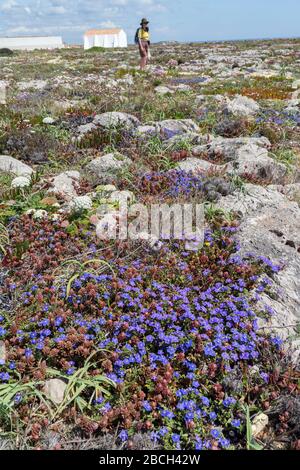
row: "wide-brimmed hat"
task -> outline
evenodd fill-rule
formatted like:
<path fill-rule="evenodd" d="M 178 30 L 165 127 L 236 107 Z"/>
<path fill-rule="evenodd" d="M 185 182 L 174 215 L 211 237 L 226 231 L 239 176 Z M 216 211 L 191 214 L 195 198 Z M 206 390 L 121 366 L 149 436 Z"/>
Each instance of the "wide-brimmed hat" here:
<path fill-rule="evenodd" d="M 142 25 L 145 24 L 149 24 L 149 21 L 145 18 L 142 19 L 140 24 Z"/>

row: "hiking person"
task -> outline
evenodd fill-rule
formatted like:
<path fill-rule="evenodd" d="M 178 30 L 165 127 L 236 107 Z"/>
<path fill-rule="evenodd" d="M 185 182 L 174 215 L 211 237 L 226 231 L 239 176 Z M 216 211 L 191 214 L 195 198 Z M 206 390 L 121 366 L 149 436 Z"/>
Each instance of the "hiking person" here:
<path fill-rule="evenodd" d="M 146 18 L 142 18 L 140 25 L 142 27 L 137 29 L 135 41 L 138 44 L 141 58 L 141 60 L 140 64 L 141 70 L 144 70 L 147 64 L 150 57 L 150 37 L 149 28 L 148 26 L 149 22 Z"/>

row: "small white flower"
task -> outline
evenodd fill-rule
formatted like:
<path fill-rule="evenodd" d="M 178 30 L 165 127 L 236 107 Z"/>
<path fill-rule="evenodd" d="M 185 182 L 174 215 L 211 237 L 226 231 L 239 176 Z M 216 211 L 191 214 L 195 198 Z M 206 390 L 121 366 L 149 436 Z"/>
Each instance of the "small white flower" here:
<path fill-rule="evenodd" d="M 78 196 L 73 199 L 70 204 L 70 208 L 72 212 L 80 212 L 84 210 L 88 210 L 92 208 L 92 201 L 90 197 L 88 196 Z"/>
<path fill-rule="evenodd" d="M 41 210 L 36 210 L 33 214 L 33 219 L 36 220 L 42 219 L 47 217 L 48 215 L 47 211 L 43 210 L 39 209 Z"/>
<path fill-rule="evenodd" d="M 28 209 L 25 213 L 25 215 L 33 215 L 35 213 L 35 209 Z"/>
<path fill-rule="evenodd" d="M 24 188 L 30 186 L 30 178 L 29 178 L 25 176 L 20 176 L 15 178 L 14 178 L 11 183 L 11 188 L 17 189 L 18 188 Z"/>
<path fill-rule="evenodd" d="M 112 192 L 113 192 L 117 190 L 117 188 L 113 185 L 109 185 L 109 184 L 107 185 L 101 185 L 96 188 L 97 193 L 98 192 L 102 192 L 104 193 L 109 192 L 107 193 Z"/>

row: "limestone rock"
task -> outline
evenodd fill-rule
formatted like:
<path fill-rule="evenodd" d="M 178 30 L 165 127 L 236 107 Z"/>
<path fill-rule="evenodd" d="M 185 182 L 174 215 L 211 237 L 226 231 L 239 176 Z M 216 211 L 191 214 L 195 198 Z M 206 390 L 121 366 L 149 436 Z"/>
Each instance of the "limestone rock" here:
<path fill-rule="evenodd" d="M 252 176 L 263 179 L 269 179 L 274 182 L 282 182 L 287 173 L 287 167 L 283 164 L 274 160 L 273 158 L 269 157 L 267 150 L 254 144 L 248 144 L 237 150 L 234 164 L 229 164 L 228 169 L 241 176 L 245 174 L 249 174 Z"/>
<path fill-rule="evenodd" d="M 140 125 L 139 121 L 136 117 L 126 113 L 118 112 L 109 112 L 98 115 L 96 115 L 92 123 L 98 126 L 106 128 L 121 126 L 121 127 L 130 128 L 136 127 Z"/>
<path fill-rule="evenodd" d="M 231 113 L 237 116 L 246 116 L 246 117 L 254 115 L 258 112 L 260 108 L 258 103 L 254 100 L 245 96 L 238 95 L 238 96 L 231 101 L 226 105 L 226 110 Z"/>
<path fill-rule="evenodd" d="M 26 90 L 33 89 L 41 91 L 42 90 L 46 88 L 48 84 L 48 82 L 44 80 L 28 80 L 26 81 L 22 81 L 17 84 L 18 88 L 23 91 Z"/>
<path fill-rule="evenodd" d="M 289 200 L 294 201 L 300 204 L 300 183 L 291 183 L 293 184 L 281 185 L 269 185 L 268 188 L 271 189 L 276 190 L 285 195 Z"/>
<path fill-rule="evenodd" d="M 193 131 L 182 134 L 178 134 L 174 136 L 163 141 L 163 147 L 168 149 L 172 149 L 176 150 L 178 147 L 183 148 L 181 147 L 183 143 L 193 146 L 207 145 L 210 139 L 210 135 L 203 135 Z"/>
<path fill-rule="evenodd" d="M 300 288 L 300 209 L 297 203 L 289 201 L 284 195 L 275 190 L 246 183 L 244 193 L 238 192 L 222 198 L 217 205 L 224 210 L 230 210 L 240 213 L 241 223 L 237 236 L 241 249 L 241 256 L 249 257 L 249 252 L 255 256 L 263 256 L 271 260 L 273 264 L 283 267 L 272 275 L 272 283 L 276 296 L 264 295 L 263 304 L 275 312 L 270 324 L 261 324 L 262 328 L 277 325 L 286 327 L 286 330 L 278 328 L 277 334 L 286 340 L 290 337 L 289 342 L 286 341 L 286 348 L 295 363 L 299 360 L 300 346 L 293 338 L 289 325 L 295 325 L 299 323 L 300 313 L 300 300 L 299 296 Z"/>
<path fill-rule="evenodd" d="M 214 95 L 197 95 L 195 100 L 197 105 L 200 106 L 208 102 L 214 102 L 218 105 L 221 106 L 225 106 L 229 101 L 229 100 L 226 96 L 218 94 Z"/>
<path fill-rule="evenodd" d="M 170 138 L 176 135 L 189 133 L 190 132 L 199 132 L 199 126 L 191 119 L 180 119 L 182 120 L 168 119 L 170 120 L 165 120 L 157 122 L 156 125 L 157 130 L 166 138 Z"/>
<path fill-rule="evenodd" d="M 271 148 L 271 144 L 269 140 L 265 137 L 243 137 L 231 138 L 217 137 L 210 142 L 209 145 L 210 150 L 217 151 L 215 150 L 220 150 L 224 156 L 225 160 L 229 161 L 236 159 L 237 151 L 245 146 L 254 145 L 263 149 L 267 149 L 267 150 Z"/>
<path fill-rule="evenodd" d="M 0 343 L 0 359 L 1 361 L 5 361 L 6 359 L 6 353 L 7 355 L 6 349 L 5 342 L 1 340 Z"/>
<path fill-rule="evenodd" d="M 283 181 L 287 173 L 287 167 L 283 164 L 275 160 L 269 156 L 268 151 L 270 144 L 269 140 L 264 137 L 254 138 L 245 137 L 239 138 L 229 138 L 217 137 L 207 144 L 197 146 L 193 148 L 193 156 L 201 155 L 207 152 L 209 158 L 214 159 L 216 155 L 220 156 L 225 163 L 230 162 L 227 166 L 227 172 L 239 175 L 249 174 L 262 179 L 269 179 L 275 183 L 279 183 Z"/>
<path fill-rule="evenodd" d="M 174 89 L 178 92 L 188 92 L 194 90 L 189 85 L 185 84 L 180 84 L 174 87 Z"/>
<path fill-rule="evenodd" d="M 59 174 L 53 179 L 51 188 L 49 190 L 50 193 L 59 194 L 67 201 L 71 200 L 73 197 L 77 196 L 77 191 L 79 184 L 80 176 L 80 172 L 76 171 L 69 170 Z"/>
<path fill-rule="evenodd" d="M 198 173 L 199 172 L 205 172 L 212 169 L 220 169 L 221 167 L 222 166 L 214 165 L 213 163 L 197 158 L 190 157 L 185 160 L 181 161 L 177 166 L 178 169 L 188 172 Z"/>
<path fill-rule="evenodd" d="M 55 123 L 55 119 L 51 117 L 47 117 L 43 119 L 43 123 L 47 125 L 53 125 Z"/>
<path fill-rule="evenodd" d="M 243 192 L 237 191 L 233 194 L 225 197 L 220 200 L 219 204 L 222 209 L 226 211 L 233 211 L 239 213 L 242 218 L 255 216 L 263 212 L 269 212 L 270 210 L 280 206 L 282 207 L 288 205 L 297 211 L 297 204 L 289 203 L 284 196 L 277 191 L 269 188 L 252 184 L 245 184 Z"/>
<path fill-rule="evenodd" d="M 267 414 L 261 413 L 256 416 L 255 417 L 252 422 L 252 434 L 255 439 L 265 428 L 268 425 L 269 421 Z"/>
<path fill-rule="evenodd" d="M 100 184 L 103 182 L 106 182 L 107 178 L 113 174 L 128 167 L 132 162 L 129 158 L 120 154 L 114 153 L 110 153 L 92 160 L 86 167 L 87 172 Z"/>
<path fill-rule="evenodd" d="M 65 382 L 60 379 L 56 378 L 54 378 L 46 381 L 45 385 L 43 390 L 46 396 L 50 399 L 56 404 L 58 405 L 62 403 L 64 399 L 64 397 L 65 391 L 67 386 Z"/>
<path fill-rule="evenodd" d="M 156 127 L 153 125 L 139 125 L 136 130 L 137 134 L 144 135 L 150 135 L 150 136 L 156 133 Z"/>
<path fill-rule="evenodd" d="M 220 153 L 224 161 L 231 161 L 237 159 L 237 151 L 244 146 L 249 145 L 255 145 L 262 148 L 267 149 L 271 149 L 271 143 L 267 138 L 263 137 L 247 137 L 229 138 L 219 137 L 215 138 L 211 137 L 210 138 L 209 142 L 200 145 L 193 148 L 193 155 L 199 155 L 206 151 L 213 153 Z"/>
<path fill-rule="evenodd" d="M 91 132 L 97 128 L 97 126 L 92 122 L 90 123 L 84 124 L 77 127 L 77 132 L 81 137 Z"/>
<path fill-rule="evenodd" d="M 17 176 L 31 176 L 33 173 L 33 169 L 29 166 L 18 160 L 10 156 L 6 155 L 0 155 L 0 172 L 3 172 L 11 174 Z"/>
<path fill-rule="evenodd" d="M 155 89 L 155 91 L 156 93 L 162 95 L 171 94 L 175 93 L 173 92 L 175 91 L 165 86 L 157 86 Z"/>
<path fill-rule="evenodd" d="M 96 233 L 97 237 L 101 240 L 116 239 L 117 235 L 117 220 L 119 216 L 119 211 L 114 210 L 110 211 L 109 209 L 107 212 L 106 207 L 100 208 L 99 214 L 97 210 L 97 215 L 101 218 L 96 225 Z"/>

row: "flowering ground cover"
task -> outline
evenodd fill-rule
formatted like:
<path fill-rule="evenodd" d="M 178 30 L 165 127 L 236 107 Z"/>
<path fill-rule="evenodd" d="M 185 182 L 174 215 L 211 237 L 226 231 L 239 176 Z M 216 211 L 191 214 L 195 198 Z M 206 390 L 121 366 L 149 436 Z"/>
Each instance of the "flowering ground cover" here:
<path fill-rule="evenodd" d="M 127 259 L 128 247 L 119 247 L 117 256 L 114 248 L 102 246 L 88 233 L 73 237 L 57 223 L 41 222 L 29 223 L 30 219 L 26 216 L 10 225 L 11 246 L 3 262 L 11 274 L 6 279 L 6 288 L 13 297 L 18 292 L 18 307 L 13 316 L 1 316 L 1 337 L 9 346 L 9 356 L 1 365 L 0 375 L 2 386 L 20 383 L 41 383 L 56 370 L 66 377 L 75 376 L 84 366 L 88 358 L 94 355 L 89 371 L 91 381 L 77 401 L 74 396 L 71 404 L 60 412 L 66 421 L 82 426 L 81 432 L 87 436 L 111 433 L 118 428 L 119 440 L 130 447 L 136 432 L 149 432 L 154 443 L 170 449 L 241 448 L 245 446 L 246 408 L 268 409 L 270 402 L 296 390 L 296 383 L 293 371 L 284 366 L 280 343 L 276 337 L 265 338 L 258 332 L 256 303 L 258 295 L 269 287 L 261 274 L 277 272 L 280 267 L 260 260 L 241 261 L 234 238 L 237 227 L 225 226 L 219 231 L 207 231 L 203 250 L 196 253 L 185 251 L 184 242 L 167 243 L 160 254 L 141 251 Z M 93 260 L 99 249 L 100 259 L 109 260 L 112 272 L 95 273 L 87 271 L 75 278 L 68 293 L 65 280 L 59 283 L 57 269 L 64 259 L 77 256 L 84 243 Z M 26 389 L 10 394 L 11 404 L 22 422 L 28 424 L 29 409 L 34 407 L 37 397 Z M 32 442 L 39 442 L 51 420 L 48 409 L 42 402 L 32 416 L 29 428 Z M 103 390 L 92 383 L 99 375 L 108 379 Z M 18 252 L 25 241 L 29 241 L 21 258 Z M 281 433 L 283 429 L 279 427 L 274 432 Z M 57 426 L 63 432 L 64 426 Z"/>
<path fill-rule="evenodd" d="M 259 239 L 266 235 L 261 231 L 267 215 L 286 206 L 289 219 L 298 218 L 299 150 L 299 101 L 294 94 L 299 43 L 292 41 L 288 47 L 278 42 L 243 43 L 154 46 L 154 62 L 145 73 L 135 69 L 136 50 L 85 52 L 71 49 L 58 52 L 18 53 L 4 60 L 0 78 L 9 82 L 8 101 L 0 117 L 0 259 L 0 448 L 47 449 L 101 448 L 106 449 L 299 449 L 299 370 L 280 331 L 290 326 L 283 313 L 296 305 L 297 271 L 290 270 L 286 282 L 278 285 L 278 279 L 300 252 L 295 234 L 283 235 L 285 222 L 265 230 L 283 241 L 279 249 L 275 237 L 258 253 L 255 232 L 247 242 L 239 235 L 249 227 L 256 227 Z M 186 239 L 163 241 L 157 249 L 141 240 L 100 240 L 96 231 L 100 208 L 113 217 L 118 207 L 115 197 L 126 190 L 132 199 L 142 203 L 205 203 L 205 237 L 203 246 L 190 252 Z M 15 170 L 1 164 L 8 157 L 22 165 Z M 284 286 L 290 295 L 281 311 L 280 296 Z M 116 125 L 107 125 L 109 112 L 118 112 Z M 251 163 L 255 157 L 258 166 L 241 168 L 244 156 Z M 262 327 L 282 315 L 283 321 L 274 327 Z M 268 420 L 260 429 L 256 418 Z M 282 68 L 275 67 L 274 54 Z M 256 191 L 251 200 L 248 190 Z M 291 335 L 298 339 L 296 327 Z"/>

